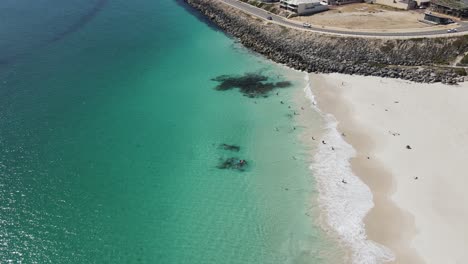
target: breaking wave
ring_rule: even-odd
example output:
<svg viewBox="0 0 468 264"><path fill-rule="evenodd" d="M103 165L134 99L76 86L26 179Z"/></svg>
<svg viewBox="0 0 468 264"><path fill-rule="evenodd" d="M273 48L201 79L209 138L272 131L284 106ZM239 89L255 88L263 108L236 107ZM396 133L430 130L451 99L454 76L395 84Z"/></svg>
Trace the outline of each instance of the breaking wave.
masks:
<svg viewBox="0 0 468 264"><path fill-rule="evenodd" d="M389 249L373 241L367 239L363 220L366 215L373 206L373 197L371 191L368 186L361 181L352 171L350 163L350 159L356 155L356 152L352 146L345 141L337 129L337 122L333 115L321 112L316 103L315 98L312 92L308 73L304 79L306 79L307 84L304 90L308 99L311 101L311 106L322 115L326 122L325 133L322 139L327 144L319 143L317 152L310 167L316 180L319 192L319 205L326 217L328 226L337 233L341 242L347 247L351 249L352 255L352 264L373 264L382 263L394 260L394 255Z"/></svg>

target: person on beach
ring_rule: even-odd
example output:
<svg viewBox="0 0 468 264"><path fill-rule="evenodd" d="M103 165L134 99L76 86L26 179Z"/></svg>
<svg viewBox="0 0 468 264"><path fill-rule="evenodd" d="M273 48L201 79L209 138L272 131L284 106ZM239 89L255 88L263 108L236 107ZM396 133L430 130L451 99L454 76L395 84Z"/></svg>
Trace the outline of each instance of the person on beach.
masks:
<svg viewBox="0 0 468 264"><path fill-rule="evenodd" d="M245 164L246 166L246 161L244 159L240 159L242 160L239 160L238 165L239 168L242 168Z"/></svg>

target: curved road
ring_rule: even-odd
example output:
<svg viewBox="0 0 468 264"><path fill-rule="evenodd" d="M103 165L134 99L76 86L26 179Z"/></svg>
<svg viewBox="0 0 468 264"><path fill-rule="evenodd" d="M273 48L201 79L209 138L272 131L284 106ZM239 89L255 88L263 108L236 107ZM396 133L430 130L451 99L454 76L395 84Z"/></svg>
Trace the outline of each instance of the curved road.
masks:
<svg viewBox="0 0 468 264"><path fill-rule="evenodd" d="M379 37L416 37L439 36L443 35L447 36L452 35L457 35L468 34L468 22L457 22L461 26L457 27L458 33L447 33L447 30L442 29L429 31L403 32L369 32L347 31L323 28L312 25L310 28L304 28L302 24L296 23L277 15L270 13L265 10L258 8L246 3L236 0L219 0L222 2L238 9L265 20L269 17L272 17L272 21L276 23L284 26L323 33L343 35L356 36Z"/></svg>

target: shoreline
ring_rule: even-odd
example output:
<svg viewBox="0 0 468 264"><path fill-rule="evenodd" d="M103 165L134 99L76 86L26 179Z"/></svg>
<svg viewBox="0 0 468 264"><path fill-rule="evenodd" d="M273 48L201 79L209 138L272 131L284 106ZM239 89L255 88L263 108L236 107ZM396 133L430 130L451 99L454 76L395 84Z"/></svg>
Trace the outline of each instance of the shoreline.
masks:
<svg viewBox="0 0 468 264"><path fill-rule="evenodd" d="M356 149L356 156L349 161L353 171L372 191L374 205L365 218L365 228L368 238L389 248L396 256L394 263L463 263L468 256L465 250L468 244L467 237L468 231L464 224L468 218L468 210L462 201L467 201L468 197L462 189L468 182L463 176L467 168L462 160L468 149L468 126L462 121L468 112L468 108L464 103L468 98L467 84L462 87L448 86L440 84L418 84L405 81L379 78L330 74L330 75L312 75L312 87L320 109L335 116L339 122L338 129L345 134L344 139Z"/></svg>
<svg viewBox="0 0 468 264"><path fill-rule="evenodd" d="M308 78L309 74L303 72L295 71L303 76L302 80L303 86L293 93L292 100L293 105L300 111L298 115L295 115L295 123L303 127L302 131L298 134L298 141L305 146L306 154L305 165L308 167L309 175L313 180L315 186L316 192L311 195L310 202L311 214L318 218L313 218L311 223L321 228L327 240L331 241L334 247L332 262L325 263L348 263L352 255L352 251L349 246L344 244L338 233L333 229L325 215L324 207L320 200L321 193L319 185L315 176L312 172L310 167L314 162L314 155L320 150L319 139L325 135L323 128L326 124L323 114L314 104L308 94L310 90L310 83ZM329 248L322 253L329 254Z"/></svg>
<svg viewBox="0 0 468 264"><path fill-rule="evenodd" d="M362 179L354 174L349 162L357 153L339 132L338 121L325 109L321 108L316 99L324 99L321 95L315 94L316 79L317 75L310 76L306 74L307 85L301 95L309 101L309 105L313 111L318 113L323 121L319 130L314 132L316 148L311 154L313 158L309 164L312 174L318 186L318 200L321 218L321 225L331 238L337 241L345 253L344 263L384 263L394 259L393 253L376 240L368 239L364 221L365 217L374 205L371 191ZM306 138L303 142L307 144L310 139ZM310 131L306 135L310 136Z"/></svg>
<svg viewBox="0 0 468 264"><path fill-rule="evenodd" d="M407 243L417 231L412 220L412 216L398 208L390 199L391 194L394 192L395 188L394 180L391 175L380 162L372 158L372 163L367 157L375 148L375 142L369 141L367 135L355 125L350 107L345 104L336 88L326 82L322 76L314 75L311 79L315 96L320 109L327 113L331 113L339 122L337 126L338 131L346 136L342 138L356 150L356 155L349 160L351 168L355 176L360 178L370 189L373 195L372 199L374 204L365 216L363 220L365 225L366 234L369 239L387 247L393 252L396 257L395 263L410 263L414 264L421 263L421 261L415 252L411 252L410 245ZM384 229L382 223L387 223ZM402 233L410 235L401 236ZM375 179L376 175L380 176Z"/></svg>

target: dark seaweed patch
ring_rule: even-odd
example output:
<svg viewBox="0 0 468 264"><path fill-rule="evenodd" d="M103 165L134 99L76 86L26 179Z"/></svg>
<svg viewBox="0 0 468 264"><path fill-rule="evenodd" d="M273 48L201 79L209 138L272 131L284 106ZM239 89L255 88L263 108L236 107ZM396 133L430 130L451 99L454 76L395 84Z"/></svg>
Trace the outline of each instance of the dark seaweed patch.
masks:
<svg viewBox="0 0 468 264"><path fill-rule="evenodd" d="M221 158L219 165L216 167L219 169L229 169L241 171L244 171L247 165L247 161L234 157L230 157L232 158L222 159Z"/></svg>
<svg viewBox="0 0 468 264"><path fill-rule="evenodd" d="M260 97L267 97L268 93L276 88L285 88L291 86L291 83L288 81L272 82L268 82L268 77L260 74L254 73L247 73L241 76L235 75L222 75L212 79L214 81L219 82L215 89L219 91L225 91L237 88L246 96L251 98Z"/></svg>
<svg viewBox="0 0 468 264"><path fill-rule="evenodd" d="M224 149L225 150L233 151L238 152L240 151L240 146L235 145L231 145L223 143L224 144L220 144L220 148Z"/></svg>

